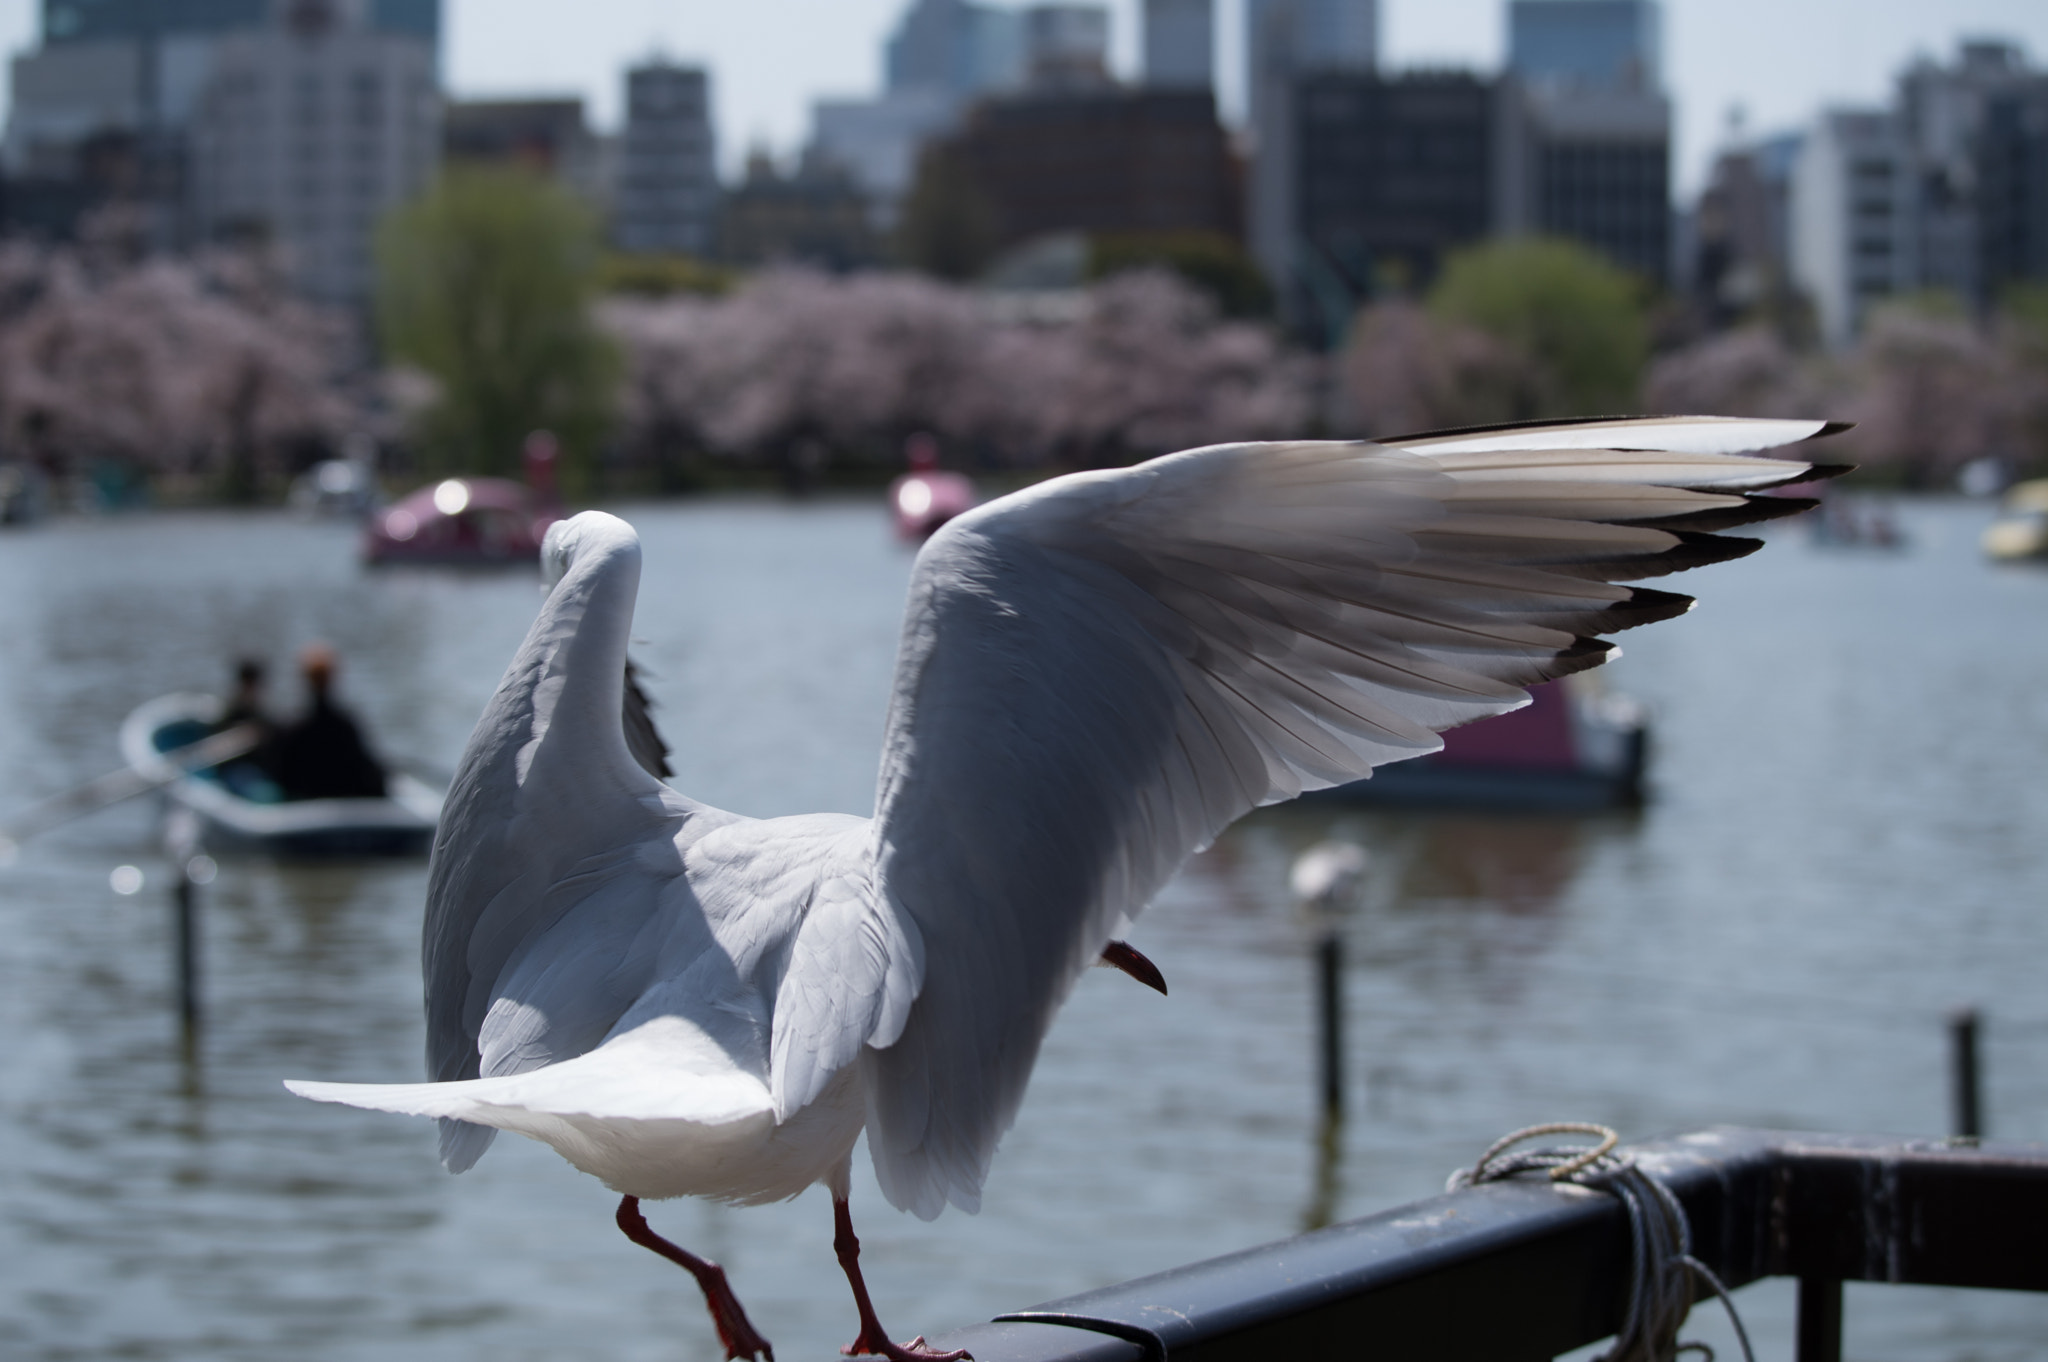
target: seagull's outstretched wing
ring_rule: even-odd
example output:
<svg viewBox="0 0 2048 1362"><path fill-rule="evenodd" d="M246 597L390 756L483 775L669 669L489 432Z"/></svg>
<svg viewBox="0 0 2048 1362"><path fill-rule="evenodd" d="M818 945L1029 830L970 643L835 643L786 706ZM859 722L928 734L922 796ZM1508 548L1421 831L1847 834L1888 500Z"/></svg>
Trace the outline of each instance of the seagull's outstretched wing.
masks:
<svg viewBox="0 0 2048 1362"><path fill-rule="evenodd" d="M1577 423L1368 443L1293 443L1196 449L1133 468L1057 479L957 518L927 544L915 569L882 767L875 830L878 902L910 919L924 952L922 988L898 1035L876 1034L866 1052L870 1148L889 1199L928 1219L948 1201L973 1210L995 1143L1012 1122L1050 1016L1124 916L1136 914L1188 857L1244 812L1441 747L1440 730L1526 704L1525 687L1595 665L1611 651L1597 636L1683 612L1689 598L1615 584L1743 555L1758 543L1709 533L1809 505L1747 493L1817 475L1813 465L1743 455L1825 433L1823 422L1685 418Z"/></svg>

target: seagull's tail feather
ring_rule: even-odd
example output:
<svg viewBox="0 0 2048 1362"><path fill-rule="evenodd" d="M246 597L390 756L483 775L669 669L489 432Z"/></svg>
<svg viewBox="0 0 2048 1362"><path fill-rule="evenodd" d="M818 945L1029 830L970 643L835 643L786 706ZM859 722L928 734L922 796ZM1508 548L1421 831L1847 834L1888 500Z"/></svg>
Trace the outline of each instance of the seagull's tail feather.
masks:
<svg viewBox="0 0 2048 1362"><path fill-rule="evenodd" d="M468 1171L491 1145L497 1133L495 1128L457 1119L444 1117L439 1120L439 1153L441 1161L450 1172L457 1174Z"/></svg>
<svg viewBox="0 0 2048 1362"><path fill-rule="evenodd" d="M485 1147L462 1128L466 1125L526 1131L529 1116L587 1117L600 1120L681 1121L707 1126L726 1125L774 1112L764 1080L736 1064L699 1028L677 1016L652 1019L579 1057L526 1072L457 1081L404 1084L359 1084L286 1080L287 1090L312 1100L444 1120L443 1157L474 1159Z"/></svg>

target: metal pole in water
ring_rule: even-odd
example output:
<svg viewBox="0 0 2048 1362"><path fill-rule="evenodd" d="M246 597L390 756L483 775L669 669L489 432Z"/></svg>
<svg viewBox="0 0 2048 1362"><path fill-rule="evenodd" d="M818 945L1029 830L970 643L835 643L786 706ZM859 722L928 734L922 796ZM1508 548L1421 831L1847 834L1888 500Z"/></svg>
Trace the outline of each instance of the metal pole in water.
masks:
<svg viewBox="0 0 2048 1362"><path fill-rule="evenodd" d="M187 864L180 864L176 871L173 889L175 921L176 961L182 1034L188 1041L196 1035L200 1022L200 1001L198 951L197 889Z"/></svg>
<svg viewBox="0 0 2048 1362"><path fill-rule="evenodd" d="M1973 1006L1956 1010L1949 1018L1952 1135L1963 1138L1980 1138L1984 1135L1979 1054L1980 1013Z"/></svg>
<svg viewBox="0 0 2048 1362"><path fill-rule="evenodd" d="M1323 931L1317 947L1320 1017L1321 1088L1323 1111L1327 1121L1340 1122L1344 1114L1344 1051L1343 962L1342 937L1332 923Z"/></svg>
<svg viewBox="0 0 2048 1362"><path fill-rule="evenodd" d="M1353 906L1360 889L1367 862L1365 850L1351 843L1327 842L1311 847L1297 858L1290 871L1290 887L1315 934L1321 1104L1326 1127L1342 1121L1344 1113L1344 1037L1342 913Z"/></svg>
<svg viewBox="0 0 2048 1362"><path fill-rule="evenodd" d="M200 943L198 885L211 877L211 862L199 854L200 826L196 815L183 805L174 805L168 813L164 833L165 852L172 865L173 940L182 1038L189 1055L198 1034L201 1018L199 951ZM194 874L201 865L208 869L205 875Z"/></svg>

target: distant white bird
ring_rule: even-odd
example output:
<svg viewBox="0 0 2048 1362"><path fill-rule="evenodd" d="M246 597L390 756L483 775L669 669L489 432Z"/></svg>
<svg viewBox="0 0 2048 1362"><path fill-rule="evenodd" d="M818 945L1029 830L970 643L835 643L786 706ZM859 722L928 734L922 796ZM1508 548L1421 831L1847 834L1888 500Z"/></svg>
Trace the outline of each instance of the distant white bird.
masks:
<svg viewBox="0 0 2048 1362"><path fill-rule="evenodd" d="M1043 1035L1077 978L1188 858L1244 812L1439 748L1439 730L1527 704L1526 686L1596 665L1613 651L1596 636L1683 613L1688 597L1615 584L1743 555L1758 543L1710 533L1810 505L1750 493L1840 470L1746 454L1830 432L1822 421L1601 420L1362 443L1224 445L1052 480L959 516L924 546L913 575L873 819L825 814L756 821L695 803L660 783L629 751L621 681L640 568L638 538L622 520L587 512L550 530L543 555L552 591L470 741L444 811L430 874L424 950L431 1084L288 1084L307 1098L441 1118L443 1161L466 1170L500 1128L540 1139L621 1194L620 1227L698 1278L730 1358L772 1355L717 1269L652 1233L637 1202L689 1194L750 1205L826 1183L861 1326L850 1353L935 1357L888 1341L863 1286L847 1204L851 1149L864 1128L883 1194L927 1220L949 1203L974 1212L993 1152L1016 1115Z"/></svg>

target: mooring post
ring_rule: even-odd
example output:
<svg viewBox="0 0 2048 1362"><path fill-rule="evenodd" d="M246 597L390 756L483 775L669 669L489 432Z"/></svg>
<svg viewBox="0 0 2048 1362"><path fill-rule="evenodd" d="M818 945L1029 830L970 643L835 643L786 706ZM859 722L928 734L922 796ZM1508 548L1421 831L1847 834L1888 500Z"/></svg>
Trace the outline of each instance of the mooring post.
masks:
<svg viewBox="0 0 2048 1362"><path fill-rule="evenodd" d="M201 945L198 892L199 882L193 870L200 860L199 847L200 829L197 817L184 806L173 806L165 823L164 842L166 857L171 862L174 960L182 1038L188 1052L193 1048L201 1022L201 986L199 956Z"/></svg>
<svg viewBox="0 0 2048 1362"><path fill-rule="evenodd" d="M174 877L173 894L175 921L177 975L179 990L181 1029L188 1040L196 1035L200 1021L200 1001L198 967L197 887L187 866L180 863Z"/></svg>
<svg viewBox="0 0 2048 1362"><path fill-rule="evenodd" d="M1367 863L1366 851L1354 844L1334 841L1317 844L1301 854L1290 869L1290 887L1314 933L1318 1008L1320 1083L1323 1117L1326 1127L1342 1122L1344 1114L1344 1023L1342 917L1358 897Z"/></svg>
<svg viewBox="0 0 2048 1362"><path fill-rule="evenodd" d="M1325 1121L1334 1124L1342 1121L1344 1114L1344 1050L1343 951L1341 934L1333 921L1324 928L1317 946L1320 1018L1321 1091Z"/></svg>
<svg viewBox="0 0 2048 1362"><path fill-rule="evenodd" d="M1974 1007L1966 1007L1956 1011L1949 1017L1952 1135L1962 1138L1982 1138L1984 1131L1979 1053L1980 1014Z"/></svg>

